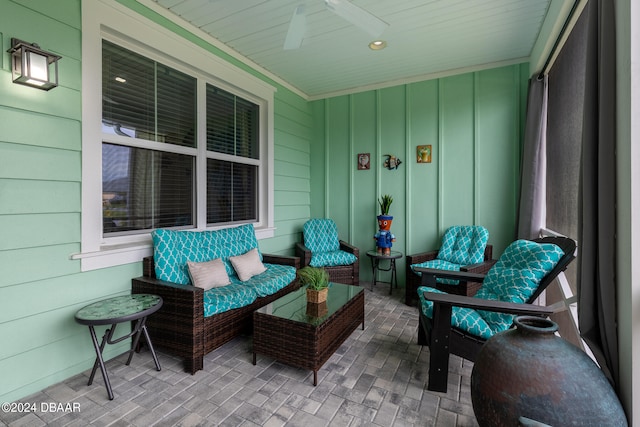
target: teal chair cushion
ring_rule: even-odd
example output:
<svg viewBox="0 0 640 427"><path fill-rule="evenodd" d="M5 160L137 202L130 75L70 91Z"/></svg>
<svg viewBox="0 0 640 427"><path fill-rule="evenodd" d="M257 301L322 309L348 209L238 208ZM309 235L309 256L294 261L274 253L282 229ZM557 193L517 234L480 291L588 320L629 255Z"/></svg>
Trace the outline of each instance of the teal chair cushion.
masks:
<svg viewBox="0 0 640 427"><path fill-rule="evenodd" d="M438 259L461 265L466 265L479 263L483 262L485 249L488 241L489 235L488 231L485 227L479 226L452 226L447 229L443 237L441 246L437 256Z"/></svg>
<svg viewBox="0 0 640 427"><path fill-rule="evenodd" d="M453 306L452 311L451 324L452 326L468 332L474 335L488 340L494 333L490 325L481 317L479 312L472 309ZM421 305L421 309L426 317L433 319L433 302L425 300L423 294L425 292L446 293L436 289L424 286L422 286L417 289Z"/></svg>
<svg viewBox="0 0 640 427"><path fill-rule="evenodd" d="M439 259L431 260L416 264L413 264L409 267L419 276L423 275L420 271L415 271L415 268L420 267L451 271L460 271L461 265L452 263L451 262ZM436 281L439 283L447 284L456 285L458 284L458 280L437 278Z"/></svg>
<svg viewBox="0 0 640 427"><path fill-rule="evenodd" d="M351 265L357 261L357 257L353 254L340 250L340 244L337 227L333 219L311 219L306 222L303 227L303 231L304 245L308 248L311 253L311 258L309 265L316 267L325 267Z"/></svg>
<svg viewBox="0 0 640 427"><path fill-rule="evenodd" d="M542 279L553 269L564 253L559 247L553 244L541 244L526 240L518 240L509 245L494 267L488 272L482 286L475 297L486 299L491 299L516 303L524 303L533 295ZM495 332L506 330L512 325L514 315L484 311L480 313Z"/></svg>
<svg viewBox="0 0 640 427"><path fill-rule="evenodd" d="M509 245L496 263L486 275L482 286L475 296L476 298L502 301L516 303L526 303L537 288L541 280L554 268L564 253L556 244L541 244L526 240L517 240ZM510 328L513 322L514 315L481 310L475 310L457 307L453 307L451 324L474 335L487 339L496 333ZM418 293L420 298L422 311L428 317L432 318L433 303L424 299L423 295L424 291L433 292L441 292L427 287L418 287Z"/></svg>
<svg viewBox="0 0 640 427"><path fill-rule="evenodd" d="M331 219L310 219L303 225L303 232L304 244L312 253L319 252L328 252L340 250L340 245L336 223Z"/></svg>
<svg viewBox="0 0 640 427"><path fill-rule="evenodd" d="M339 266L350 265L356 262L357 258L354 254L350 253L340 250L325 252L312 252L311 261L310 259L309 265L313 267L324 267Z"/></svg>

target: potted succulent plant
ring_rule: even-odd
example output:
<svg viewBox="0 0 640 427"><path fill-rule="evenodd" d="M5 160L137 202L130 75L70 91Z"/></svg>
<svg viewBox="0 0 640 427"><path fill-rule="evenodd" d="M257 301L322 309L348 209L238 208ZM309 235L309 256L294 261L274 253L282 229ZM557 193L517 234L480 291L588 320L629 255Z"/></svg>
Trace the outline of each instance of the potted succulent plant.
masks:
<svg viewBox="0 0 640 427"><path fill-rule="evenodd" d="M377 216L379 226L381 230L389 230L394 216L389 215L389 210L391 205L393 201L393 197L389 194L385 194L380 197L378 201L380 208L381 215Z"/></svg>
<svg viewBox="0 0 640 427"><path fill-rule="evenodd" d="M326 302L328 292L329 280L329 275L327 271L322 268L308 266L301 269L297 272L298 277L302 285L307 286L307 302L316 303Z"/></svg>
<svg viewBox="0 0 640 427"><path fill-rule="evenodd" d="M393 201L393 197L388 194L386 194L381 196L378 200L378 202L380 206L381 211L381 215L388 216L390 207Z"/></svg>

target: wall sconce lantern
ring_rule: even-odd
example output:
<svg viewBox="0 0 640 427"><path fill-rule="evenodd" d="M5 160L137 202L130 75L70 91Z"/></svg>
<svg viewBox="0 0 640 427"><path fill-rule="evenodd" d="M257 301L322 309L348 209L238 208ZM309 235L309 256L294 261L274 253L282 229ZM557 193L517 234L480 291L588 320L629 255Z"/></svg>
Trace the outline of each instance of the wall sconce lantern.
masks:
<svg viewBox="0 0 640 427"><path fill-rule="evenodd" d="M22 84L48 91L58 85L58 66L57 61L62 57L43 50L36 43L28 43L12 37L11 41L12 47L7 51L11 54L12 60L12 74L14 83Z"/></svg>

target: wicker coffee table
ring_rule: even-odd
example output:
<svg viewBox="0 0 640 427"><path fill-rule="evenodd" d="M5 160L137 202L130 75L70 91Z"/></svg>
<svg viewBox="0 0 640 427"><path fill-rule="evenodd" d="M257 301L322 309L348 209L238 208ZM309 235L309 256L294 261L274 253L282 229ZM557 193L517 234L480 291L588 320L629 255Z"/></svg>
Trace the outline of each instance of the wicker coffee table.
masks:
<svg viewBox="0 0 640 427"><path fill-rule="evenodd" d="M362 287L335 283L331 283L326 304L311 304L306 302L306 286L301 288L282 297L254 312L253 357L253 364L256 365L256 357L258 353L275 359L283 363L296 367L313 370L314 374L314 386L317 385L317 372L322 366L361 323L364 331L364 292Z"/></svg>

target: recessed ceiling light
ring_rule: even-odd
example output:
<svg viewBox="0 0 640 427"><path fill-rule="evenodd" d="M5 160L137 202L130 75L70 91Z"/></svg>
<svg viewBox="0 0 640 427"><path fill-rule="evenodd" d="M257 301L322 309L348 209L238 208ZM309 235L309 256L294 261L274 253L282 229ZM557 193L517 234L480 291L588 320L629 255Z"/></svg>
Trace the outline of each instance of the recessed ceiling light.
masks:
<svg viewBox="0 0 640 427"><path fill-rule="evenodd" d="M386 41L382 40L376 40L369 43L369 48L373 50L379 50L384 49L387 45Z"/></svg>
<svg viewBox="0 0 640 427"><path fill-rule="evenodd" d="M114 78L116 79L115 80L121 83L125 83L126 81L126 79L122 77L118 76Z"/></svg>

